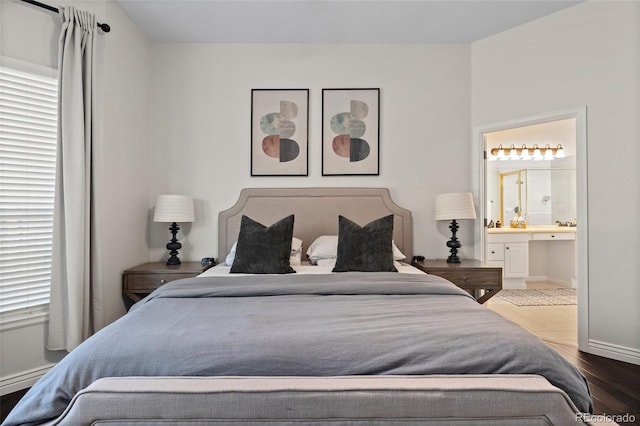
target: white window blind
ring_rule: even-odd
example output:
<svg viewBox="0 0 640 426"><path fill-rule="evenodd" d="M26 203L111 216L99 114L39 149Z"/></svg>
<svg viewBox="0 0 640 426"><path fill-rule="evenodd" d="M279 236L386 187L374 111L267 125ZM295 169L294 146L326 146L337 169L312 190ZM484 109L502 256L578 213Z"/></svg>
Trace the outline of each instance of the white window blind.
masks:
<svg viewBox="0 0 640 426"><path fill-rule="evenodd" d="M58 84L55 78L0 66L0 314L11 311L48 304L50 287L53 211L55 177L58 101Z"/></svg>

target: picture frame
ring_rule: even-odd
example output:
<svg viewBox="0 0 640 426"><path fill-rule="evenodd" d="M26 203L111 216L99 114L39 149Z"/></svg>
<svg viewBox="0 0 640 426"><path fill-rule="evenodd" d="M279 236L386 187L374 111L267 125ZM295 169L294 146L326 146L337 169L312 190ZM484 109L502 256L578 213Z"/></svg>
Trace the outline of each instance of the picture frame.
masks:
<svg viewBox="0 0 640 426"><path fill-rule="evenodd" d="M322 176L368 175L375 176L379 175L380 153L379 147L380 139L380 88L369 88L357 89L322 89Z"/></svg>
<svg viewBox="0 0 640 426"><path fill-rule="evenodd" d="M251 176L308 176L309 93L309 89L252 89L251 94Z"/></svg>

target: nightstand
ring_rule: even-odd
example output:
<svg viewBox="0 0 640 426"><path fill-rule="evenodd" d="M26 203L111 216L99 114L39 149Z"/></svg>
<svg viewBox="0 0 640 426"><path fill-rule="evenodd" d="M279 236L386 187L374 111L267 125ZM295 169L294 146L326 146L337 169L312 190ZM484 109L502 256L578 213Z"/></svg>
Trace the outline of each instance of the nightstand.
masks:
<svg viewBox="0 0 640 426"><path fill-rule="evenodd" d="M162 285L175 280L194 277L202 273L204 269L200 262L183 262L179 265L167 265L163 262L150 262L128 269L123 272L123 294L128 297L131 301L136 302L140 300Z"/></svg>
<svg viewBox="0 0 640 426"><path fill-rule="evenodd" d="M502 289L502 268L497 266L489 265L478 260L468 259L463 259L461 263L449 263L444 259L413 262L412 265L427 273L439 276L448 280L471 294L479 303L483 304Z"/></svg>

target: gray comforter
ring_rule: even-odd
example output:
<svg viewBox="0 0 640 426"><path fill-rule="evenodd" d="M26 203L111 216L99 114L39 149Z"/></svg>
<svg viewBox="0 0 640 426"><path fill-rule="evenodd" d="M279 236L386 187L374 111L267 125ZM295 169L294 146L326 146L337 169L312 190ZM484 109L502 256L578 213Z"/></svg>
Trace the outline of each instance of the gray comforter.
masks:
<svg viewBox="0 0 640 426"><path fill-rule="evenodd" d="M445 280L434 276L391 273L344 273L325 275L251 276L196 278L169 283L135 305L127 315L97 333L73 351L32 387L6 421L5 425L42 423L60 415L75 393L101 377L126 376L310 375L322 376L394 374L407 375L442 374L539 374L566 392L582 412L592 412L591 399L586 381L576 369L537 338L477 303L464 292Z"/></svg>

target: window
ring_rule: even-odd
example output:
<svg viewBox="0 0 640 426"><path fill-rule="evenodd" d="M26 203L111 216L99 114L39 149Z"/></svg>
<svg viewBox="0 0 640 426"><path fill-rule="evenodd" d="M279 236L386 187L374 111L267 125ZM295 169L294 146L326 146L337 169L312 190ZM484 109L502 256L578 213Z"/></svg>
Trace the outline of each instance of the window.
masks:
<svg viewBox="0 0 640 426"><path fill-rule="evenodd" d="M6 58L0 58L0 149L0 314L26 312L49 303L56 154L58 102L58 83L51 70L35 72L31 69L26 73L23 67L9 66Z"/></svg>

